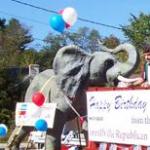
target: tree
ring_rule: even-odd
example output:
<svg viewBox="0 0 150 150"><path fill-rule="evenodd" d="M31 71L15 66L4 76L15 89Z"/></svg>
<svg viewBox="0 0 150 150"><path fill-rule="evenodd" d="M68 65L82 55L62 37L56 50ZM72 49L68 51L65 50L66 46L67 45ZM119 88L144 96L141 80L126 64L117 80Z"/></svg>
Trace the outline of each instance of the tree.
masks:
<svg viewBox="0 0 150 150"><path fill-rule="evenodd" d="M90 52L94 52L99 50L99 45L98 40L101 40L101 37L98 31L94 29L92 30L91 30L88 36L89 42L88 40L89 44L88 47L90 48L88 48Z"/></svg>
<svg viewBox="0 0 150 150"><path fill-rule="evenodd" d="M116 37L114 35L110 35L110 36L103 39L103 41L104 45L110 48L114 48L118 46L120 44L120 40Z"/></svg>
<svg viewBox="0 0 150 150"><path fill-rule="evenodd" d="M126 26L123 26L122 31L123 31L125 36L129 38L129 39L135 46L139 51L140 57L140 63L136 71L134 72L139 73L141 72L141 67L139 66L143 66L144 61L143 58L143 45L146 43L150 43L150 14L147 15L143 13L140 13L140 15L136 17L135 15L131 14L131 17L129 21L130 21L130 24Z"/></svg>
<svg viewBox="0 0 150 150"><path fill-rule="evenodd" d="M7 39L6 41L7 43L5 48L8 50L13 49L13 51L18 51L20 52L25 50L28 44L32 42L33 41L32 37L29 33L29 29L25 28L19 21L15 19L11 19L8 24L6 30L6 37L7 35L6 39Z"/></svg>
<svg viewBox="0 0 150 150"><path fill-rule="evenodd" d="M38 52L34 49L29 49L27 50L22 53L21 54L19 58L19 66L24 67L26 66L27 68L30 64L34 64L38 63L38 57L39 59L38 54Z"/></svg>
<svg viewBox="0 0 150 150"><path fill-rule="evenodd" d="M81 27L83 28L79 28L76 33L67 33L66 37L67 41L67 44L73 44L77 45L83 49L84 50L88 52L93 53L94 51L98 51L99 49L98 39L99 40L101 40L101 37L98 31L94 29L90 30L90 29L86 27Z"/></svg>
<svg viewBox="0 0 150 150"><path fill-rule="evenodd" d="M6 25L6 19L0 19L0 119L2 123L6 123L8 126L11 123L9 118L12 118L14 112L15 106L17 101L19 101L23 100L22 97L24 89L26 86L20 84L22 79L22 73L19 67L20 66L28 65L28 63L32 62L34 62L36 58L36 52L32 51L33 50L28 51L27 46L32 40L32 38L30 34L29 35L29 30L22 25L19 21L15 19L11 19Z"/></svg>
<svg viewBox="0 0 150 150"><path fill-rule="evenodd" d="M6 23L6 20L5 19L1 19L0 17L0 31L4 30L6 28L6 24L5 26Z"/></svg>
<svg viewBox="0 0 150 150"><path fill-rule="evenodd" d="M26 50L27 46L31 41L32 43L32 37L29 32L29 29L25 28L19 21L15 19L11 19L8 23L9 24L5 24L5 21L2 20L0 21L2 26L1 25L0 38L0 50L1 48L0 55L0 66L6 66L19 65L19 61L18 59L20 58L20 54Z"/></svg>
<svg viewBox="0 0 150 150"><path fill-rule="evenodd" d="M4 40L5 32L6 24L6 20L5 19L1 19L0 17L0 51L2 51Z"/></svg>
<svg viewBox="0 0 150 150"><path fill-rule="evenodd" d="M0 69L0 119L2 123L6 123L8 126L10 122L10 119L7 119L12 117L12 112L10 112L14 110L16 100L13 99L14 95L15 95L15 92L12 94L9 93L13 92L11 89L12 86L14 81L10 77L8 73L6 68L4 69ZM13 94L13 97L12 96Z"/></svg>
<svg viewBox="0 0 150 150"><path fill-rule="evenodd" d="M72 44L79 46L79 47L88 52L92 52L100 50L99 49L98 39L99 41L101 38L98 31L93 29L93 30L88 29L90 28L84 27L83 28L79 28L77 32L66 32L60 35L56 35L51 33L49 33L45 39L46 46L44 46L42 50L39 53L39 59L38 64L39 64L45 68L51 68L52 66L53 59L56 53L61 47Z"/></svg>
<svg viewBox="0 0 150 150"><path fill-rule="evenodd" d="M131 17L129 21L130 21L130 24L126 26L122 26L122 31L123 31L125 36L129 38L129 39L136 47L141 48L146 41L149 40L150 43L150 15L147 15L143 13L139 13L141 14L137 17L132 14L131 13Z"/></svg>

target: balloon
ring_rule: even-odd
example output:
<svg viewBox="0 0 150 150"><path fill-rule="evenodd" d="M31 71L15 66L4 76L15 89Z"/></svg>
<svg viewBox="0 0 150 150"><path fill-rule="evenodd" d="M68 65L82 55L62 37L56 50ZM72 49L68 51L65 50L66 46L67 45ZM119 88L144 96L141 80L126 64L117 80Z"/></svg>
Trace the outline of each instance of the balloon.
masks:
<svg viewBox="0 0 150 150"><path fill-rule="evenodd" d="M64 10L60 10L59 13L59 14L63 15L62 14Z"/></svg>
<svg viewBox="0 0 150 150"><path fill-rule="evenodd" d="M65 22L65 26L67 29L71 27L68 23ZM64 10L60 10L59 13L60 14L62 15Z"/></svg>
<svg viewBox="0 0 150 150"><path fill-rule="evenodd" d="M53 29L57 31L62 33L64 31L65 27L65 23L61 15L59 14L55 14L57 15L53 15L50 19L50 24Z"/></svg>
<svg viewBox="0 0 150 150"><path fill-rule="evenodd" d="M68 150L68 147L62 144L61 146L61 150Z"/></svg>
<svg viewBox="0 0 150 150"><path fill-rule="evenodd" d="M65 25L65 26L67 29L71 27L67 22Z"/></svg>
<svg viewBox="0 0 150 150"><path fill-rule="evenodd" d="M32 102L38 106L42 106L44 104L45 98L44 96L41 92L37 92L33 94L32 98Z"/></svg>
<svg viewBox="0 0 150 150"><path fill-rule="evenodd" d="M40 119L36 121L35 126L36 130L41 131L46 131L48 128L48 124L47 123L44 119Z"/></svg>
<svg viewBox="0 0 150 150"><path fill-rule="evenodd" d="M8 132L7 126L4 124L0 124L0 137L3 137L7 135L7 130Z"/></svg>
<svg viewBox="0 0 150 150"><path fill-rule="evenodd" d="M65 8L62 12L62 16L64 20L67 24L71 26L74 25L75 21L76 23L77 17L77 13L75 9L70 7Z"/></svg>

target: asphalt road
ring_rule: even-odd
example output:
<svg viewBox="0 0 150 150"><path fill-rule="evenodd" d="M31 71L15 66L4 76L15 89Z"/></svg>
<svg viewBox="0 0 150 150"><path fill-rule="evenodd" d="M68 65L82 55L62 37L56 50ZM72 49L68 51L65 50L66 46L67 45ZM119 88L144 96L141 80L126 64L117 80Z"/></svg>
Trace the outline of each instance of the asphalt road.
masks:
<svg viewBox="0 0 150 150"><path fill-rule="evenodd" d="M5 146L6 148L6 143L0 143L0 150L4 150ZM27 143L22 143L20 146L20 150L22 149L23 150L27 145Z"/></svg>

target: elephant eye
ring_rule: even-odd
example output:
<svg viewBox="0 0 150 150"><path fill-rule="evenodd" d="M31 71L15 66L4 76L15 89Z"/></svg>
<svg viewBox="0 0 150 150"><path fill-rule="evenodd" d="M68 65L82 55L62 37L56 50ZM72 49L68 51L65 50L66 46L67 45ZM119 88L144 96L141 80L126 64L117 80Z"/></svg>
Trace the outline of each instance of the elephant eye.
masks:
<svg viewBox="0 0 150 150"><path fill-rule="evenodd" d="M109 59L105 61L104 64L105 69L109 69L110 68L114 65L114 61L111 59Z"/></svg>

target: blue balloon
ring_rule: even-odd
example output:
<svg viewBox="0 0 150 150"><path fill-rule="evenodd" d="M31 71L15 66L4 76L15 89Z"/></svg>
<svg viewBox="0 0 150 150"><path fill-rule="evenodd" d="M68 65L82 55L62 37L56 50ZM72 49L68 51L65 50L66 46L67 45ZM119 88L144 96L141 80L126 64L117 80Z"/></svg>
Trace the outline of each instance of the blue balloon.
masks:
<svg viewBox="0 0 150 150"><path fill-rule="evenodd" d="M66 23L65 22L60 14L55 14L57 15L53 15L50 19L50 24L53 29L57 31L62 33L64 31Z"/></svg>
<svg viewBox="0 0 150 150"><path fill-rule="evenodd" d="M48 124L47 123L44 119L40 119L36 121L35 126L36 130L41 131L46 131L48 128Z"/></svg>
<svg viewBox="0 0 150 150"><path fill-rule="evenodd" d="M0 137L5 137L7 134L8 129L7 129L6 125L2 124L0 124Z"/></svg>

